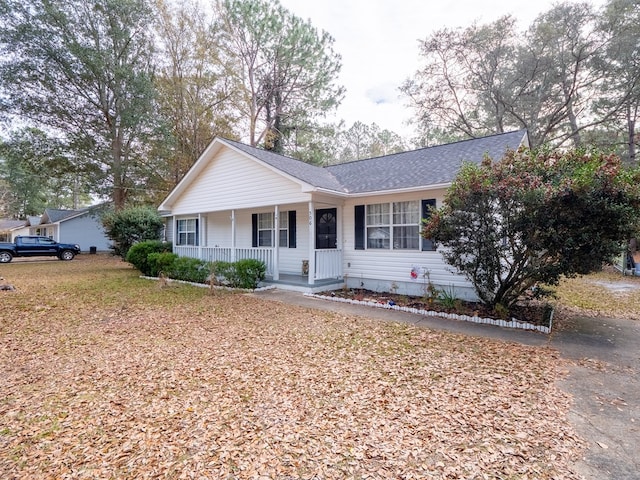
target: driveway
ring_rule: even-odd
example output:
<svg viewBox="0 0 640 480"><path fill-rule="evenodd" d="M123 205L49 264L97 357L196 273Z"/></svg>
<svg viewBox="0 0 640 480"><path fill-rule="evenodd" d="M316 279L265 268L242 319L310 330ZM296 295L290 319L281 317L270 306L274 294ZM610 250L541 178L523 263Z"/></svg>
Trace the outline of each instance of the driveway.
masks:
<svg viewBox="0 0 640 480"><path fill-rule="evenodd" d="M577 464L578 471L588 480L638 480L640 475L640 381L637 376L640 371L640 322L630 320L593 317L577 317L573 319L570 327L548 335L487 325L429 317L408 313L328 301L306 296L300 293L277 290L257 292L252 295L277 301L324 310L336 311L385 320L405 322L424 327L498 339L529 345L545 345L557 349L562 357L567 360L568 374L559 386L574 397L573 409L569 412L569 419L580 436L587 441L588 446L584 456Z"/></svg>

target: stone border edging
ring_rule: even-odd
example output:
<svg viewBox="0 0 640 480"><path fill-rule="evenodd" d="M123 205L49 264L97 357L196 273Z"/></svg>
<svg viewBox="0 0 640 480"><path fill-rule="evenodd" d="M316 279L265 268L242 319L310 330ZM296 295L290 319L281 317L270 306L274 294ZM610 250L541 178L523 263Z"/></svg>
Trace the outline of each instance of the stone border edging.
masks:
<svg viewBox="0 0 640 480"><path fill-rule="evenodd" d="M362 301L339 297L333 297L309 293L304 293L305 296L327 300L366 306L389 309L422 315L429 316L439 317L475 323L486 324L509 328L538 331L546 334L550 334L553 317L553 312L551 313L550 326L536 325L526 322L522 322L514 318L509 321L501 319L496 319L473 316L453 314L444 312L430 311L414 308L368 301Z"/></svg>
<svg viewBox="0 0 640 480"><path fill-rule="evenodd" d="M185 284L202 288L211 288L221 290L236 291L250 293L254 292L258 292L277 288L275 286L271 285L263 287L259 287L255 289L248 289L236 288L218 285L212 285L199 283L173 279L169 278L164 279L169 283L176 283ZM140 275L139 278L158 281L160 277L155 277Z"/></svg>

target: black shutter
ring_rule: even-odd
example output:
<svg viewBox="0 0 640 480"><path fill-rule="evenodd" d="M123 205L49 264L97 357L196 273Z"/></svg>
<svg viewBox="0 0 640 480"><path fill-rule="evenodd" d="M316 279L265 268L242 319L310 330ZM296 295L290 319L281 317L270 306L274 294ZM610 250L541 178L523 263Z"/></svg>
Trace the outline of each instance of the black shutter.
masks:
<svg viewBox="0 0 640 480"><path fill-rule="evenodd" d="M365 205L356 205L354 208L354 213L355 221L354 219L355 231L355 249L360 250L365 250Z"/></svg>
<svg viewBox="0 0 640 480"><path fill-rule="evenodd" d="M258 215L256 214L252 214L252 247L258 247Z"/></svg>
<svg viewBox="0 0 640 480"><path fill-rule="evenodd" d="M195 222L195 244L196 246L200 246L200 238L199 225L199 221L196 217Z"/></svg>
<svg viewBox="0 0 640 480"><path fill-rule="evenodd" d="M431 216L430 207L436 207L436 199L430 199L421 201L422 205L422 219L427 219ZM436 246L434 242L428 239L422 238L422 251L432 251L436 250Z"/></svg>
<svg viewBox="0 0 640 480"><path fill-rule="evenodd" d="M289 231L288 230L289 239L288 237L289 243L289 248L296 248L297 229L296 228L296 211L289 210L288 213L288 225Z"/></svg>

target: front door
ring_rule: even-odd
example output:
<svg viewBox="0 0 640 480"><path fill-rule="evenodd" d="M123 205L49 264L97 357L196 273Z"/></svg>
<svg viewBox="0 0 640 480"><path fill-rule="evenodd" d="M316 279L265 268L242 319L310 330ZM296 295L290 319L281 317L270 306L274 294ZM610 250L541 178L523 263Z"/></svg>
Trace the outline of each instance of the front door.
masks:
<svg viewBox="0 0 640 480"><path fill-rule="evenodd" d="M328 209L316 209L316 249L333 249L337 248L337 212L336 208L332 208Z"/></svg>

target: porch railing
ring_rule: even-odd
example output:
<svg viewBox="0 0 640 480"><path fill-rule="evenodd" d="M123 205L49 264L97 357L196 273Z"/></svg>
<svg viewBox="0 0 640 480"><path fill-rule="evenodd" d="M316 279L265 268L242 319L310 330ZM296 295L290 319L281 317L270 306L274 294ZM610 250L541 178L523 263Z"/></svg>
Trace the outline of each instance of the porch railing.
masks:
<svg viewBox="0 0 640 480"><path fill-rule="evenodd" d="M234 253L234 248L220 247L208 247L186 246L173 246L174 253L180 256L195 258L211 262L218 261L224 261L229 262L244 259L255 259L263 261L266 266L266 275L273 275L273 250L270 248L236 248Z"/></svg>
<svg viewBox="0 0 640 480"><path fill-rule="evenodd" d="M343 274L342 255L342 251L338 249L324 249L315 251L315 266L316 270L314 278L318 280L325 279L336 278L334 279L342 278Z"/></svg>
<svg viewBox="0 0 640 480"><path fill-rule="evenodd" d="M273 275L274 270L273 259L273 248L237 248L219 247L175 246L172 248L177 255L186 257L197 258L211 262L218 261L236 261L242 259L255 259L263 261L266 266L266 275ZM343 277L342 251L338 249L324 249L315 251L315 266L316 270L314 279L318 280L327 279L338 279Z"/></svg>

